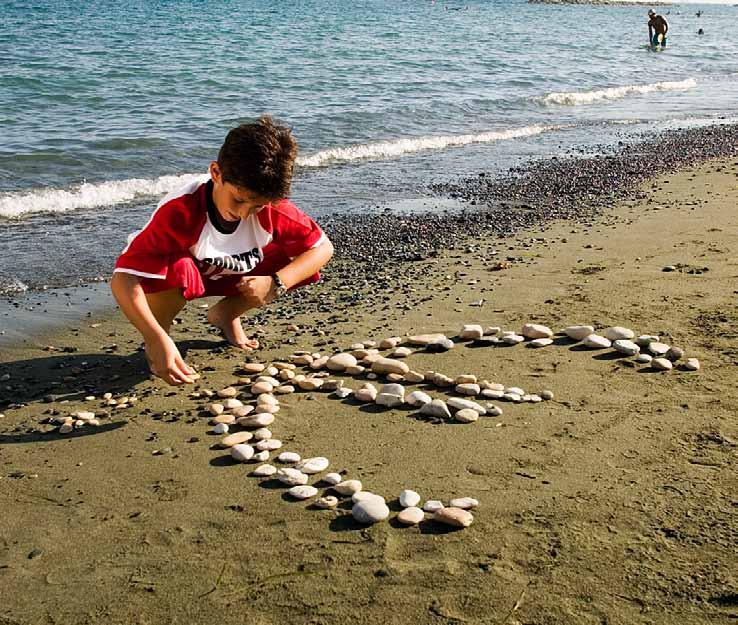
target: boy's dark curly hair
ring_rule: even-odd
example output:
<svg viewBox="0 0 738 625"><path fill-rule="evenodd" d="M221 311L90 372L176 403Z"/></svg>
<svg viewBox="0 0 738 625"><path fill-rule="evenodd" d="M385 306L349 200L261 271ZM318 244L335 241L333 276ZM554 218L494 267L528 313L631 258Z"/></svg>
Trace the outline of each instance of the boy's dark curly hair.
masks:
<svg viewBox="0 0 738 625"><path fill-rule="evenodd" d="M230 130L219 152L217 162L221 172L223 181L249 190L271 200L283 199L289 196L291 183L298 147L289 127L275 124L271 116L263 114L256 122L244 124Z"/></svg>

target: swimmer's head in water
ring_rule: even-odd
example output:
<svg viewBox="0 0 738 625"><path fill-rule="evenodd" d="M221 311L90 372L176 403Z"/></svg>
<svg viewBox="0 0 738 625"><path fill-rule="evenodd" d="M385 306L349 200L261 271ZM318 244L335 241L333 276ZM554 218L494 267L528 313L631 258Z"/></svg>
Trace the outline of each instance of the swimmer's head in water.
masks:
<svg viewBox="0 0 738 625"><path fill-rule="evenodd" d="M653 9L649 9L648 14L649 17L651 17L655 15L656 14L654 10Z"/></svg>

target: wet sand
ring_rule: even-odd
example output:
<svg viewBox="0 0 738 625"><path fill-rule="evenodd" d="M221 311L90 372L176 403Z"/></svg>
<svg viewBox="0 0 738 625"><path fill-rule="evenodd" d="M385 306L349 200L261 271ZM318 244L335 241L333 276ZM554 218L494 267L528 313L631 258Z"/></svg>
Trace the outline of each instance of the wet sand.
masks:
<svg viewBox="0 0 738 625"><path fill-rule="evenodd" d="M528 321L559 328L576 323L626 326L641 334L656 334L701 360L702 370L659 372L604 352L583 351L561 339L548 348L456 346L444 354L415 353L406 360L412 369L471 374L536 393L550 388L555 400L534 404L498 403L505 413L466 425L425 421L412 409L381 410L316 392L286 395L272 430L289 451L330 457L332 469L362 480L366 488L393 501L403 488L413 488L426 500L468 496L481 500L472 527L454 532L433 522L402 529L392 520L366 528L355 525L345 507L325 512L287 499L273 481L248 477L249 465L234 465L217 443L192 387L173 389L147 377L137 335L119 315L92 317L58 334L2 351L0 418L0 543L1 623L541 623L729 623L738 617L736 480L738 276L735 248L738 232L738 163L734 157L663 175L590 218L533 226L513 237L456 235L455 248L404 262L379 260L371 267L340 259L330 265L324 283L252 319L264 348L250 360L268 363L302 349L329 353L363 340L424 332L456 334L464 322L517 330ZM242 356L204 326L205 309L189 306L172 335L204 376L197 388L219 389L235 382ZM61 436L46 421L52 413L110 410L100 426ZM119 411L83 397L136 394L139 402ZM358 380L338 375L356 389Z"/></svg>

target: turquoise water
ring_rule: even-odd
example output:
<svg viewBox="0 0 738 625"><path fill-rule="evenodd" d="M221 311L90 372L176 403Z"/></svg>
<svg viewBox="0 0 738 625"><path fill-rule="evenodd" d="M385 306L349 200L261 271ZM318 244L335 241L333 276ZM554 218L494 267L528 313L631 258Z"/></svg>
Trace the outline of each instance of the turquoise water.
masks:
<svg viewBox="0 0 738 625"><path fill-rule="evenodd" d="M725 24L738 24L738 6L684 5L662 8L670 24L669 48L661 54L647 50L646 7L534 5L517 0L478 2L245 2L172 0L159 2L0 2L0 245L0 290L7 292L74 283L106 274L127 233L143 222L158 198L185 176L204 172L229 128L267 111L291 124L302 148L293 199L310 213L352 212L419 197L430 182L483 170L497 171L522 160L598 146L651 130L707 122L735 114L738 97L738 34Z"/></svg>

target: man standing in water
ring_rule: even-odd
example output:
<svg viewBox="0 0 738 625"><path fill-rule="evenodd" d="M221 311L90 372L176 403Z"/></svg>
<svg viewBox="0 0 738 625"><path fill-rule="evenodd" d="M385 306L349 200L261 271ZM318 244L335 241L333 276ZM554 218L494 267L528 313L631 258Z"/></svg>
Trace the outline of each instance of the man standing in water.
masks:
<svg viewBox="0 0 738 625"><path fill-rule="evenodd" d="M655 13L654 9L649 9L648 14L649 19L648 23L649 33L649 41L651 46L655 47L660 46L665 49L667 41L666 36L668 30L668 25L664 17Z"/></svg>

